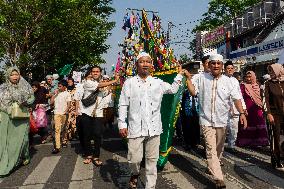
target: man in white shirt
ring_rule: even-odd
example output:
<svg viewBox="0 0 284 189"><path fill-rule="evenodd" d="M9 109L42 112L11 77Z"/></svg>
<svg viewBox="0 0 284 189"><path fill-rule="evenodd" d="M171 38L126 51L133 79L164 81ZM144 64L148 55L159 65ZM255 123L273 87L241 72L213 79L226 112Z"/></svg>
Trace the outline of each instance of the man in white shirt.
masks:
<svg viewBox="0 0 284 189"><path fill-rule="evenodd" d="M132 173L129 183L129 188L136 188L140 169L140 163L143 157L143 145L145 145L146 176L146 189L155 188L157 176L157 162L159 155L160 135L162 132L162 124L160 111L162 98L164 94L173 94L177 92L181 83L183 71L179 67L179 73L174 80L172 85L150 75L150 70L152 69L153 63L149 54L143 52L138 55L136 64L138 75L134 77L127 79L124 84L121 93L119 101L119 113L118 124L120 135L128 138L128 160ZM126 119L128 119L128 123L127 125Z"/></svg>
<svg viewBox="0 0 284 189"><path fill-rule="evenodd" d="M220 158L222 154L226 135L226 131L227 123L229 119L230 111L230 103L232 99L237 109L240 113L240 122L246 129L247 123L242 106L241 101L242 96L238 88L234 87L231 79L224 75L222 75L223 61L223 56L218 54L214 54L210 55L209 62L210 73L206 73L200 74L200 76L192 80L187 79L187 83L190 94L194 96L197 95L199 99L200 114L200 123L205 139L207 159L208 168L210 173L212 174L216 184L216 188L226 188L224 181L223 175L220 164ZM190 73L187 71L185 71L187 78L190 78Z"/></svg>
<svg viewBox="0 0 284 189"><path fill-rule="evenodd" d="M66 120L69 108L70 107L71 97L70 93L66 90L67 88L67 83L64 79L58 83L58 89L54 91L54 94L51 99L50 104L54 104L54 119L55 139L55 143L54 148L52 151L53 155L59 153L61 145L61 131L63 128L63 132L67 132L65 130ZM63 147L67 147L67 138L63 138ZM68 136L64 134L63 134L63 136Z"/></svg>
<svg viewBox="0 0 284 189"><path fill-rule="evenodd" d="M238 129L239 117L240 115L235 106L232 100L231 101L230 103L231 107L230 114L230 118L228 121L228 127L227 125L228 131L228 150L234 151L236 138L237 138ZM239 91L241 94L240 86L239 82L233 75L235 71L234 65L233 65L232 61L227 61L224 65L225 75L229 77L232 81L233 84ZM241 100L244 111L247 114L245 102L244 103L243 97Z"/></svg>
<svg viewBox="0 0 284 189"><path fill-rule="evenodd" d="M104 105L103 100L104 96L106 96L102 90L102 88L116 83L118 81L119 77L116 75L114 80L106 82L101 82L101 75L102 69L98 66L94 66L90 68L86 75L87 76L83 84L84 93L83 94L82 99L87 98L90 94L98 89L99 90L97 98L95 103L87 107L82 104L81 109L82 116L81 118L81 122L83 129L83 138L84 152L86 157L83 163L88 164L92 162L97 166L100 166L104 163L99 159L100 153L100 149L102 142L102 137L104 129L103 109ZM92 147L91 140L94 140L94 148Z"/></svg>
<svg viewBox="0 0 284 189"><path fill-rule="evenodd" d="M79 139L81 147L84 148L83 137L83 128L81 123L82 115L81 111L82 107L82 103L81 100L83 96L84 92L83 84L81 83L80 83L76 85L76 90L74 95L74 99L76 102L75 112L76 116L76 126L77 132Z"/></svg>

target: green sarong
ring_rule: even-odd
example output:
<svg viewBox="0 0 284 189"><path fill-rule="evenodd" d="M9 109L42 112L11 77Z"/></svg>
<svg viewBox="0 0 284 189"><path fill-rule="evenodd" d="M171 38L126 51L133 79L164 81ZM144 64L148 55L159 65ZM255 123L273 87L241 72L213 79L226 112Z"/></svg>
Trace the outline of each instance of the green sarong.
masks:
<svg viewBox="0 0 284 189"><path fill-rule="evenodd" d="M0 112L0 177L3 177L7 175L23 161L21 160L25 160L29 159L29 143L28 139L29 125L29 119L14 120L10 119L9 115L1 110Z"/></svg>

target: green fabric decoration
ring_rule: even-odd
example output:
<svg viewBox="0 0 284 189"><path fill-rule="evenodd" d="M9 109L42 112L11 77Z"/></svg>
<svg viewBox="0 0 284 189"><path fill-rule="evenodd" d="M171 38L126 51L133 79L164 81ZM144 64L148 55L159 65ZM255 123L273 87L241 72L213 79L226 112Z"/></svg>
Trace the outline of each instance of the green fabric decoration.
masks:
<svg viewBox="0 0 284 189"><path fill-rule="evenodd" d="M62 76L67 75L69 75L72 70L73 66L73 64L66 64L62 69L61 67L58 71L58 74Z"/></svg>
<svg viewBox="0 0 284 189"><path fill-rule="evenodd" d="M180 87L178 92L175 94L167 94L163 96L161 107L161 112L163 129L163 133L161 134L160 141L160 156L157 164L158 168L159 169L163 169L163 168L167 162L169 153L171 151L172 141L173 136L175 129L175 124L179 114L180 101L180 97L183 91L183 87ZM166 82L171 83L173 83L174 79L177 74L173 74L169 75L164 75L156 76Z"/></svg>

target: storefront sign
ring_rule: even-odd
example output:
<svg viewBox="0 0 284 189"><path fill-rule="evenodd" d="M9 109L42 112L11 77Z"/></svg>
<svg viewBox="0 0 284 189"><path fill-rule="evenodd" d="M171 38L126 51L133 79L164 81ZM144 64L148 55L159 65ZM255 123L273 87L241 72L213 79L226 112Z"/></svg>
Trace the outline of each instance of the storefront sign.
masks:
<svg viewBox="0 0 284 189"><path fill-rule="evenodd" d="M218 43L222 41L225 41L225 31L224 26L219 26L219 27L210 32L209 32L202 36L202 38L201 43L202 47L206 47L217 44Z"/></svg>
<svg viewBox="0 0 284 189"><path fill-rule="evenodd" d="M276 41L270 42L267 44L266 44L259 46L259 53L263 52L277 49L282 48L283 48L284 44L284 39L280 39L282 40L278 40Z"/></svg>
<svg viewBox="0 0 284 189"><path fill-rule="evenodd" d="M243 49L240 49L236 51L231 52L230 55L230 59L241 58L239 57L248 56L252 56L258 54L262 54L277 50L284 48L284 37L276 39L266 42Z"/></svg>

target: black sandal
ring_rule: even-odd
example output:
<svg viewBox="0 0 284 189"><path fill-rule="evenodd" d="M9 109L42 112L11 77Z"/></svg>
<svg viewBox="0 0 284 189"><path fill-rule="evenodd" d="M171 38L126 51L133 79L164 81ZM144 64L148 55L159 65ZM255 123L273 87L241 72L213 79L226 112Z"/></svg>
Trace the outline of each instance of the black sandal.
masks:
<svg viewBox="0 0 284 189"><path fill-rule="evenodd" d="M102 166L103 164L102 160L101 162L99 158L94 158L93 161L94 165L98 167Z"/></svg>
<svg viewBox="0 0 284 189"><path fill-rule="evenodd" d="M132 175L129 182L129 188L132 189L136 189L137 188L138 180L139 175Z"/></svg>

